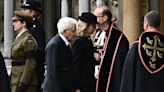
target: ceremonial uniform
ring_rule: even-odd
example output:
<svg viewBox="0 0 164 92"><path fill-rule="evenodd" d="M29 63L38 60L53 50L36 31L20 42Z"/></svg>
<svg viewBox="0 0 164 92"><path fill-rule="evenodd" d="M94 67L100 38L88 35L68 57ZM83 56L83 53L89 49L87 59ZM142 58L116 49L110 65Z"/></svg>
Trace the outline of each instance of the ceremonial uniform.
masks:
<svg viewBox="0 0 164 92"><path fill-rule="evenodd" d="M101 31L97 34L96 35L97 39L95 38L94 46L98 49L98 51L101 55L101 60L99 69L99 73L96 86L96 92L119 92L120 85L122 73L123 63L124 65L124 60L128 51L129 47L129 44L127 39L123 33L112 23L107 30Z"/></svg>
<svg viewBox="0 0 164 92"><path fill-rule="evenodd" d="M23 90L27 92L36 92L37 82L35 67L36 65L35 56L37 49L37 44L35 40L31 34L27 31L25 31L18 37L14 40L11 51L12 64L11 73L11 84L12 92L18 92L17 90L17 86L21 83L22 83L26 85Z"/></svg>
<svg viewBox="0 0 164 92"><path fill-rule="evenodd" d="M45 38L45 31L43 27L39 21L38 22L37 16L34 15L33 17L33 21L30 23L30 27L28 31L30 32L35 39L38 45L38 48L36 58L37 63L36 66L36 71L37 75L38 83L40 86L38 88L38 92L40 92L41 88L41 84L42 84L44 78L45 68L44 69L45 61L45 45L46 47ZM39 13L41 13L41 6L40 2L33 0L26 0L26 2L20 7L24 9L25 9L25 10L21 10L25 13L27 13L27 15L31 15L31 12L27 12L26 10L28 9L34 10L37 15L37 11Z"/></svg>
<svg viewBox="0 0 164 92"><path fill-rule="evenodd" d="M164 34L163 34L159 32L143 32L138 41L134 43L128 53L126 58L122 76L121 87L120 92L163 92L164 90L164 86L163 88L164 82L164 68L163 70L164 64Z"/></svg>
<svg viewBox="0 0 164 92"><path fill-rule="evenodd" d="M46 46L45 41L45 32L42 25L41 25L39 21L35 19L35 20L32 21L31 26L29 29L29 31L35 39L38 45L38 48L36 58L37 63L36 68L36 70L38 82L40 85L40 87L42 83L44 78L45 68L44 69L45 61L45 44Z"/></svg>

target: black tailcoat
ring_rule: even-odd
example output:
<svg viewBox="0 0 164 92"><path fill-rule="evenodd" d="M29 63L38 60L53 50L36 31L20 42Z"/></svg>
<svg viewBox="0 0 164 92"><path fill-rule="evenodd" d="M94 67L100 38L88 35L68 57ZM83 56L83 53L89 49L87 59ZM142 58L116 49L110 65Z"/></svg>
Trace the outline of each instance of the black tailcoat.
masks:
<svg viewBox="0 0 164 92"><path fill-rule="evenodd" d="M74 85L74 78L73 80L74 74L74 65L73 61L72 52L69 46L66 46L66 45L60 36L58 34L52 38L48 43L46 47L46 56L47 72L44 83L43 88L43 92L72 92Z"/></svg>

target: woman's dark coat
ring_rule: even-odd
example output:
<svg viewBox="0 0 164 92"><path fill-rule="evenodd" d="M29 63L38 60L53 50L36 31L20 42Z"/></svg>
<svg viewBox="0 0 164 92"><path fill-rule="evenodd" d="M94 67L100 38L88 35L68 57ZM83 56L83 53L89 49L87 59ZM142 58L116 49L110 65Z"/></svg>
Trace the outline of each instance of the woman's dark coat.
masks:
<svg viewBox="0 0 164 92"><path fill-rule="evenodd" d="M73 54L76 70L75 77L76 75L76 88L84 89L87 88L94 90L95 90L96 81L94 77L94 69L96 62L94 58L94 51L95 51L91 40L87 37L85 37L79 36L75 38L75 40L72 45Z"/></svg>

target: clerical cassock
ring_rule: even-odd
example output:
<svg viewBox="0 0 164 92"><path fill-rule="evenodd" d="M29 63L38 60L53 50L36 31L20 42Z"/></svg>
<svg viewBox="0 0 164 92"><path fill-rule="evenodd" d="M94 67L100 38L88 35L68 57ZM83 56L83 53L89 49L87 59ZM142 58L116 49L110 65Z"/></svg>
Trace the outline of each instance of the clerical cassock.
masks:
<svg viewBox="0 0 164 92"><path fill-rule="evenodd" d="M164 36L162 33L158 32L145 32L140 36L139 41L138 41L133 44L127 55L125 62L122 76L121 87L120 92L164 92L164 52Z"/></svg>

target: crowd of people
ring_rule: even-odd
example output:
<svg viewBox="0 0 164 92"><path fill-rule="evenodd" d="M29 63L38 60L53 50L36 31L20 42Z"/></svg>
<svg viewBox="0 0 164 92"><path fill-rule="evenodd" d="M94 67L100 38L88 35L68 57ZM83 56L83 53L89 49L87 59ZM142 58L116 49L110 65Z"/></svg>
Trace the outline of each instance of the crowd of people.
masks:
<svg viewBox="0 0 164 92"><path fill-rule="evenodd" d="M164 76L164 61L164 34L160 32L160 16L157 11L149 11L144 17L143 25L144 31L135 43L129 48L129 44L128 40L121 30L117 26L113 20L112 22L112 14L108 7L104 5L96 8L93 13L89 12L84 12L76 19L72 17L64 17L60 18L57 24L57 29L58 33L53 37L49 41L46 45L45 40L45 31L38 19L39 16L42 12L41 8L41 4L37 1L31 0L27 0L20 8L20 10L16 10L12 18L13 24L13 28L17 35L12 45L11 52L12 67L10 76L8 76L5 65L3 56L4 55L0 54L0 71L1 75L0 80L0 92L163 92L164 90L163 86ZM45 71L45 65L46 67L46 74Z"/></svg>

